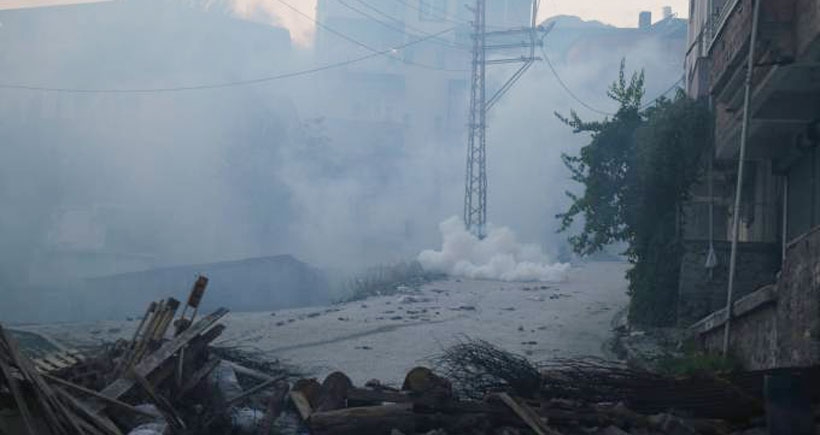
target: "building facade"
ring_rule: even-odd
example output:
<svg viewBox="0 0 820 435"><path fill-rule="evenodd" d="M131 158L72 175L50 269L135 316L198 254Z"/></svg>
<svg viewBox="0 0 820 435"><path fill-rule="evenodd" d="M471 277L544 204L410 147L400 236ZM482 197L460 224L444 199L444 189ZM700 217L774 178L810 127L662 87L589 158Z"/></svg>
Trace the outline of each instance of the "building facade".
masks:
<svg viewBox="0 0 820 435"><path fill-rule="evenodd" d="M757 40L751 41L755 4L754 0L731 0L727 1L693 1L690 34L690 49L687 59L687 89L691 97L709 98L714 112L714 146L709 157L711 168L695 191L695 201L688 205L686 232L690 245L682 269L680 294L684 320L710 315L694 325L703 345L713 349L720 346L726 312L719 310L726 300L725 269L729 259L727 249L730 236L744 108L746 66L752 42L755 48L754 69L752 76L745 175L742 187L737 279L735 283L735 317L730 347L745 364L755 368L813 364L820 358L820 302L816 296L820 288L820 238L817 231L820 225L820 162L817 149L820 140L820 0L760 0ZM711 272L701 263L710 240L717 250L717 266ZM702 211L711 205L711 212Z"/></svg>

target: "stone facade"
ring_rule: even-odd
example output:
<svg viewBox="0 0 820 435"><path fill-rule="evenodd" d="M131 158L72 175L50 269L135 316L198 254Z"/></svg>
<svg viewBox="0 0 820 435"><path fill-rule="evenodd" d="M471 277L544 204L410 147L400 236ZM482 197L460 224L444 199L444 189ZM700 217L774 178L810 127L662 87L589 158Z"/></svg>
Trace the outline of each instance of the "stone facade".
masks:
<svg viewBox="0 0 820 435"><path fill-rule="evenodd" d="M817 228L795 241L789 246L781 278L778 283L778 302L777 323L779 348L778 359L778 366L803 366L820 362L820 298L820 236L820 228Z"/></svg>
<svg viewBox="0 0 820 435"><path fill-rule="evenodd" d="M778 367L801 367L820 363L820 228L816 228L789 245L781 276L776 285L766 287L739 300L735 304L730 340L730 353L749 369L764 369ZM694 325L692 329L700 346L707 351L719 352L722 348L725 314L723 310L719 310Z"/></svg>
<svg viewBox="0 0 820 435"><path fill-rule="evenodd" d="M686 241L681 265L679 282L678 323L683 326L688 326L725 306L728 283L728 269L731 246L730 242L720 241L714 242L718 263L711 276L705 265L708 252L708 241ZM776 274L780 267L780 255L776 244L762 243L739 243L735 288L735 298L739 299L765 285L774 283Z"/></svg>

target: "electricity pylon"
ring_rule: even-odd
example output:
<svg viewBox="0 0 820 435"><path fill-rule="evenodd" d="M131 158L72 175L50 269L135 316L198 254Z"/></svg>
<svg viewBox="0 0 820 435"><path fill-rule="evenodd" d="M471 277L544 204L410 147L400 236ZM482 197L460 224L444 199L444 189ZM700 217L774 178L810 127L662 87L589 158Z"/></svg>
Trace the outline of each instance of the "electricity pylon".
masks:
<svg viewBox="0 0 820 435"><path fill-rule="evenodd" d="M495 104L523 75L538 58L534 56L536 47L542 44L543 38L549 30L536 26L536 20L539 0L533 0L531 22L529 27L486 32L486 0L476 0L472 25L472 41L471 86L468 128L467 161L465 182L464 221L466 228L482 240L486 236L487 208L486 137L487 113ZM512 63L523 63L517 71L487 100L486 96L486 66ZM487 52L494 50L506 50L519 47L529 49L528 55L514 58L487 59ZM491 45L487 45L487 40L499 36L514 36L523 34L527 39L519 42ZM541 37L536 36L541 33Z"/></svg>

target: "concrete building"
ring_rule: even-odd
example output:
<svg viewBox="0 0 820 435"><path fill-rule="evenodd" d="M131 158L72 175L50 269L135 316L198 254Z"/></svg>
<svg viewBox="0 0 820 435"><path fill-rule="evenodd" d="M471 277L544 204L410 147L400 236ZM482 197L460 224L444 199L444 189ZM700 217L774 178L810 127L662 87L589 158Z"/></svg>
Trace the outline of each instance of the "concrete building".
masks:
<svg viewBox="0 0 820 435"><path fill-rule="evenodd" d="M816 296L820 283L817 267L820 261L820 179L816 175L820 169L820 127L820 0L760 0L760 18L752 86L746 168L741 209L735 308L730 350L750 368L809 365L820 361L820 302ZM734 192L744 104L744 87L754 4L751 0L731 0L723 2L692 2L690 49L687 59L688 90L693 97L709 97L714 111L715 127L711 197L708 193L709 176L695 189L696 201L687 208L685 233L689 242L681 271L681 321L711 314L693 326L704 347L711 349L720 348L725 312L719 310L726 300L726 274ZM717 253L717 266L711 273L704 267L710 224ZM713 213L703 210L711 201Z"/></svg>

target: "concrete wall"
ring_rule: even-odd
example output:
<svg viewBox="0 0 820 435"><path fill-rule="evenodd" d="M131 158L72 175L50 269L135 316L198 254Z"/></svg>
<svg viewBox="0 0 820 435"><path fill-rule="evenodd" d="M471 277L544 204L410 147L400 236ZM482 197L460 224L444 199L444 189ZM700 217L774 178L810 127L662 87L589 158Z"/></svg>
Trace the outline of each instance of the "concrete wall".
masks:
<svg viewBox="0 0 820 435"><path fill-rule="evenodd" d="M762 369L778 367L801 367L820 363L820 280L820 228L816 228L791 244L788 248L782 273L776 285L765 287L742 298L734 304L734 316L730 338L730 353L749 369ZM719 352L722 348L725 311L718 310L691 327L698 344L705 350Z"/></svg>
<svg viewBox="0 0 820 435"><path fill-rule="evenodd" d="M685 251L681 265L678 308L678 324L689 325L696 321L725 306L731 243L723 241L714 243L718 264L711 276L705 266L708 249L708 241L687 241L685 245ZM778 247L776 244L762 243L740 243L735 284L735 297L740 298L765 285L774 283L776 274L780 267Z"/></svg>

